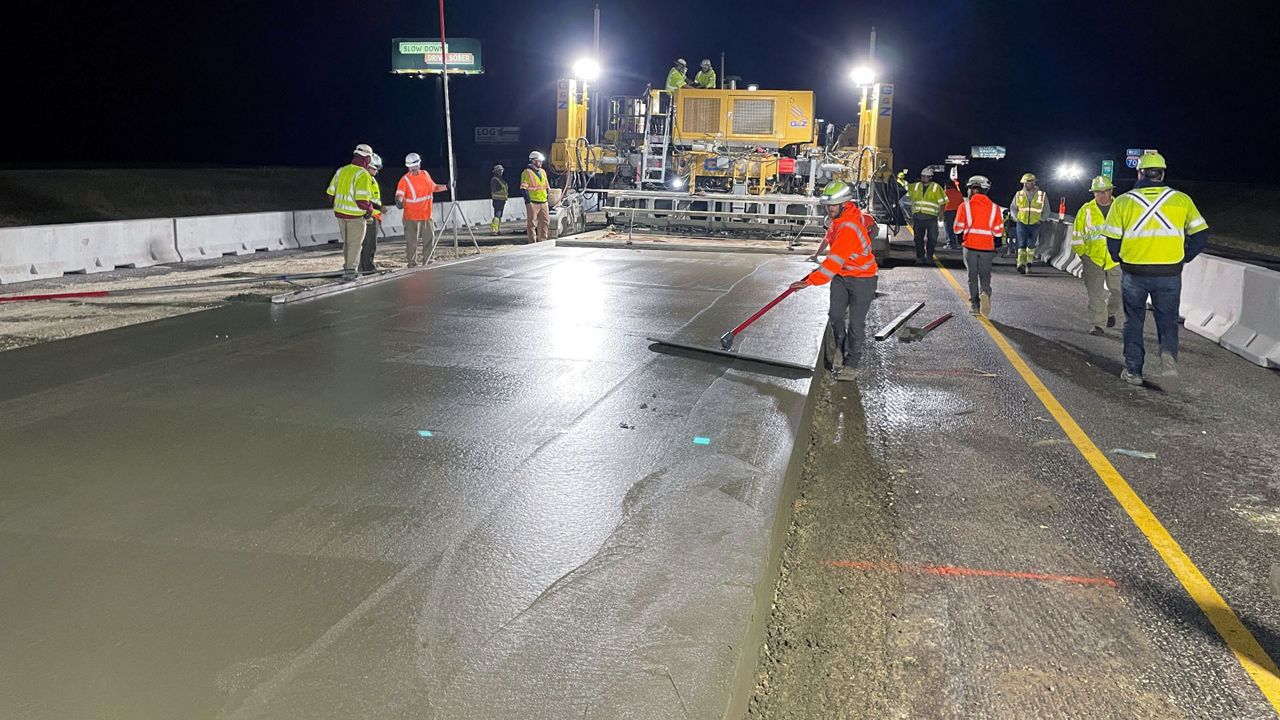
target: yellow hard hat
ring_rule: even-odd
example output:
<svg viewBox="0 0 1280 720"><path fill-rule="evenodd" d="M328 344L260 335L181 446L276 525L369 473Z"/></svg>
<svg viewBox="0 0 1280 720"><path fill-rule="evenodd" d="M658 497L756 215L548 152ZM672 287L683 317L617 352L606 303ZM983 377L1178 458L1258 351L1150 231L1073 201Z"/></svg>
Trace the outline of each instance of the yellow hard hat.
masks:
<svg viewBox="0 0 1280 720"><path fill-rule="evenodd" d="M1155 169L1167 169L1165 158L1160 153L1144 153L1139 159L1137 168L1138 170Z"/></svg>
<svg viewBox="0 0 1280 720"><path fill-rule="evenodd" d="M1115 188L1110 179L1105 176L1100 175L1093 178L1090 189L1091 192L1097 192Z"/></svg>
<svg viewBox="0 0 1280 720"><path fill-rule="evenodd" d="M1026 173L1021 177L1020 182L1026 182L1030 181L1033 182L1037 180L1036 176L1032 173Z"/></svg>

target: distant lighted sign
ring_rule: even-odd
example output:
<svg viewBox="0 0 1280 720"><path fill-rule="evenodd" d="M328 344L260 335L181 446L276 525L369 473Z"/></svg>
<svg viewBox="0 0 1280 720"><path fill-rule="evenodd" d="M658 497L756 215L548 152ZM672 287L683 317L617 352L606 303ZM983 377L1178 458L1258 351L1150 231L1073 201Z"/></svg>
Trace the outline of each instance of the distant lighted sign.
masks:
<svg viewBox="0 0 1280 720"><path fill-rule="evenodd" d="M1003 159L1006 155L1006 148L1003 146L972 146L970 156L975 159Z"/></svg>
<svg viewBox="0 0 1280 720"><path fill-rule="evenodd" d="M393 38L392 72L399 74L441 74L444 70L447 59L448 73L453 74L478 75L483 73L481 46L480 40L472 38L452 38L448 40L447 57L443 45L439 39L424 38Z"/></svg>

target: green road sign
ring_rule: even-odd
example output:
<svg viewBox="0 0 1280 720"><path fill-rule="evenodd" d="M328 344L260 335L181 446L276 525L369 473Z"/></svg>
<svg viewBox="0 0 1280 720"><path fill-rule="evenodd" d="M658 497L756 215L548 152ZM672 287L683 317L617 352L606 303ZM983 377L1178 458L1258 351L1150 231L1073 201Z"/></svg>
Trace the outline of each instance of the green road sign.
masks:
<svg viewBox="0 0 1280 720"><path fill-rule="evenodd" d="M448 40L448 58L443 55L441 41L437 38L394 38L393 42L392 61L392 72L398 74L442 74L447 59L449 74L480 75L483 71L480 40L472 38L452 38Z"/></svg>
<svg viewBox="0 0 1280 720"><path fill-rule="evenodd" d="M1101 174L1109 180L1114 180L1114 162L1111 160L1104 160L1102 163L1102 170Z"/></svg>

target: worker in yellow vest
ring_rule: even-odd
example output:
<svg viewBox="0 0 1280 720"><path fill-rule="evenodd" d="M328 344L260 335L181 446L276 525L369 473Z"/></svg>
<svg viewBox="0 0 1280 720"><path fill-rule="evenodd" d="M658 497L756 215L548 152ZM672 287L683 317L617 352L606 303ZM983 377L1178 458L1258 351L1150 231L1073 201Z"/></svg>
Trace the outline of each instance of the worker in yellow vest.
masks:
<svg viewBox="0 0 1280 720"><path fill-rule="evenodd" d="M380 186L376 177L384 165L380 156L375 153L371 156L368 171L372 180L370 198L372 212L370 221L366 226L366 232L361 246L359 266L359 272L367 274L375 272L374 255L376 251L377 237L381 227L383 208L381 201Z"/></svg>
<svg viewBox="0 0 1280 720"><path fill-rule="evenodd" d="M939 216L947 200L946 193L940 185L933 181L933 170L927 166L921 171L919 181L908 185L907 193L911 206L913 232L915 244L917 266L933 262L939 232Z"/></svg>
<svg viewBox="0 0 1280 720"><path fill-rule="evenodd" d="M1143 336L1147 303L1150 298L1157 331L1162 382L1177 378L1178 330L1182 267L1205 249L1209 239L1207 222L1188 195L1168 187L1165 180L1166 162L1162 155L1153 152L1142 155L1138 163L1139 178L1133 190L1116 199L1101 230L1106 239L1110 256L1122 269L1122 296L1125 318L1123 333L1125 368L1119 377L1130 385L1143 385L1145 355Z"/></svg>
<svg viewBox="0 0 1280 720"><path fill-rule="evenodd" d="M713 89L717 87L717 77L715 72L709 59L703 59L700 64L700 70L695 76L693 85L697 88L704 89Z"/></svg>
<svg viewBox="0 0 1280 720"><path fill-rule="evenodd" d="M501 164L497 164L493 167L491 181L491 197L493 216L491 223L491 235L498 235L505 206L509 196L508 185L503 179L504 168Z"/></svg>
<svg viewBox="0 0 1280 720"><path fill-rule="evenodd" d="M367 169L374 151L368 144L360 143L355 149L350 163L337 170L329 183L327 193L337 221L344 248L344 279L350 280L358 277L358 264L367 225L370 221L373 209L371 201L373 180Z"/></svg>
<svg viewBox="0 0 1280 720"><path fill-rule="evenodd" d="M686 61L680 57L669 71L666 81L665 90L669 92L673 92L682 88L688 85L688 81L686 75L688 67Z"/></svg>
<svg viewBox="0 0 1280 720"><path fill-rule="evenodd" d="M1046 193L1037 187L1037 177L1031 173L1026 173L1020 178L1024 187L1015 194L1010 209L1016 222L1017 258L1016 263L1018 272L1024 274L1029 273L1029 265L1034 258L1034 251L1036 246L1038 230L1046 202Z"/></svg>
<svg viewBox="0 0 1280 720"><path fill-rule="evenodd" d="M1088 297L1087 306L1092 326L1090 334L1096 336L1106 335L1103 326L1112 327L1116 326L1116 315L1121 309L1121 271L1118 263L1110 257L1102 230L1113 202L1114 187L1110 179L1104 176L1097 176L1092 180L1090 189L1094 197L1077 211L1072 232L1072 250L1082 261L1082 273Z"/></svg>
<svg viewBox="0 0 1280 720"><path fill-rule="evenodd" d="M522 171L520 189L526 193L527 232L530 243L548 239L549 235L548 180L546 172L542 167L545 157L539 151L532 151L529 156L529 165Z"/></svg>

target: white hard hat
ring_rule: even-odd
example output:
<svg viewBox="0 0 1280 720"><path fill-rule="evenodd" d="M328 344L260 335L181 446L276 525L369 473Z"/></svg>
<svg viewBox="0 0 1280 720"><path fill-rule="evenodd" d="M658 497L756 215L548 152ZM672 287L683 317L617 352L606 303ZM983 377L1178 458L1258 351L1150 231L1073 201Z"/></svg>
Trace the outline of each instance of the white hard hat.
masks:
<svg viewBox="0 0 1280 720"><path fill-rule="evenodd" d="M380 155L376 154L372 154L370 163L371 167L378 170L382 169L383 165L382 159Z"/></svg>
<svg viewBox="0 0 1280 720"><path fill-rule="evenodd" d="M357 145L353 153L354 155L362 157L369 157L373 155L372 147L367 144L362 143Z"/></svg>
<svg viewBox="0 0 1280 720"><path fill-rule="evenodd" d="M419 154L415 152L407 154L404 161L407 168L415 168L421 166L421 158Z"/></svg>
<svg viewBox="0 0 1280 720"><path fill-rule="evenodd" d="M687 67L687 63L684 58L679 58L675 61L678 66L682 66Z"/></svg>
<svg viewBox="0 0 1280 720"><path fill-rule="evenodd" d="M701 67L705 69L710 69L713 65L709 59L703 59L700 64Z"/></svg>
<svg viewBox="0 0 1280 720"><path fill-rule="evenodd" d="M504 170L503 166L500 164L496 164L493 168L493 172L503 172Z"/></svg>
<svg viewBox="0 0 1280 720"><path fill-rule="evenodd" d="M535 150L530 153L528 157L531 162L535 160L540 161L545 161L545 156L540 152Z"/></svg>
<svg viewBox="0 0 1280 720"><path fill-rule="evenodd" d="M980 175L974 175L967 180L966 187L976 187L985 190L990 188L990 181L986 176Z"/></svg>

